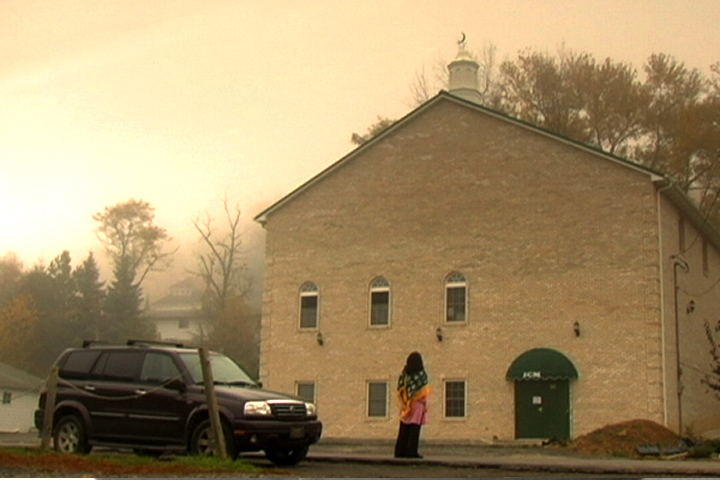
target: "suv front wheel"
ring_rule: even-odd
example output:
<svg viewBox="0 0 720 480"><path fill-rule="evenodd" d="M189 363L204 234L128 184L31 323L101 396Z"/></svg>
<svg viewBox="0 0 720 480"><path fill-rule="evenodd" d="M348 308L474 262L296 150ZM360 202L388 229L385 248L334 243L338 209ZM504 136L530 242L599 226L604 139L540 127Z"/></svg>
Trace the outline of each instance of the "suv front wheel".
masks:
<svg viewBox="0 0 720 480"><path fill-rule="evenodd" d="M194 455L208 456L216 454L212 426L210 420L208 419L199 423L193 432L191 439L190 453ZM225 423L221 421L225 440L226 452L229 458L234 459L238 456L231 430Z"/></svg>
<svg viewBox="0 0 720 480"><path fill-rule="evenodd" d="M81 418L76 415L66 415L59 420L55 428L54 437L54 449L60 453L79 454L85 454L90 452L91 448L88 444L85 426Z"/></svg>

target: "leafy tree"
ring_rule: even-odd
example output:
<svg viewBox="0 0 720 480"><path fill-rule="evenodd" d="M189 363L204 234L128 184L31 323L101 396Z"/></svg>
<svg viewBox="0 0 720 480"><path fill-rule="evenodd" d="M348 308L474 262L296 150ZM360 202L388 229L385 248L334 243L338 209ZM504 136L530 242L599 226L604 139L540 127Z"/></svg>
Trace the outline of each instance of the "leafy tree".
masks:
<svg viewBox="0 0 720 480"><path fill-rule="evenodd" d="M700 104L703 93L703 82L698 70L690 70L670 56L662 54L653 54L649 59L644 68L647 77L644 86L649 100L644 109L644 140L634 154L638 160L649 167L677 174L684 188L686 188L690 179L686 155L681 146L681 139L688 121L692 122L691 115Z"/></svg>
<svg viewBox="0 0 720 480"><path fill-rule="evenodd" d="M22 263L13 252L9 252L0 259L0 307L12 299L19 289L24 273Z"/></svg>
<svg viewBox="0 0 720 480"><path fill-rule="evenodd" d="M374 137L381 133L392 125L396 120L391 119L378 116L378 120L368 128L365 134L353 133L351 137L352 143L359 146L365 143Z"/></svg>
<svg viewBox="0 0 720 480"><path fill-rule="evenodd" d="M104 304L105 313L104 322L97 330L101 339L116 341L121 341L130 336L141 338L154 338L156 334L154 326L140 315L142 300L141 283L150 271L158 271L167 265L174 251L168 252L163 250L165 244L171 240L165 229L154 224L154 209L147 202L132 199L104 209L92 216L99 223L97 234L113 264L114 280L109 286Z"/></svg>
<svg viewBox="0 0 720 480"><path fill-rule="evenodd" d="M511 115L559 134L585 141L581 132L578 103L571 90L567 86L567 78L572 67L572 58L564 58L558 59L548 54L526 51L518 55L516 62L504 61L499 68L503 76L503 97L501 108Z"/></svg>
<svg viewBox="0 0 720 480"><path fill-rule="evenodd" d="M174 252L167 252L163 251L164 244L171 240L165 229L154 224L154 209L149 203L139 200L131 199L106 208L92 216L98 222L97 235L116 268L122 264L124 269L130 269L135 274L137 285L141 284L148 272L161 269L166 266Z"/></svg>
<svg viewBox="0 0 720 480"><path fill-rule="evenodd" d="M35 308L32 296L28 294L17 294L0 309L0 361L10 364L22 369L38 372L35 356L39 313Z"/></svg>
<svg viewBox="0 0 720 480"><path fill-rule="evenodd" d="M77 313L75 333L78 339L100 339L100 327L103 317L103 303L105 298L104 283L99 280L100 276L99 268L91 251L84 262L73 271L73 278L76 286L75 307Z"/></svg>
<svg viewBox="0 0 720 480"><path fill-rule="evenodd" d="M68 250L59 255L46 267L39 263L25 276L21 291L32 297L34 307L38 314L36 335L33 347L34 352L35 368L44 372L62 350L72 345L75 339L75 324L76 312L74 303L75 289L71 273L71 260Z"/></svg>
<svg viewBox="0 0 720 480"><path fill-rule="evenodd" d="M135 282L135 272L133 268L131 258L126 256L120 259L119 263L115 265L114 274L114 279L108 289L104 304L105 320L98 328L99 338L107 341L120 342L131 338L154 339L157 335L154 325L145 318L141 316L142 292L140 285Z"/></svg>
<svg viewBox="0 0 720 480"><path fill-rule="evenodd" d="M579 106L582 134L588 143L612 154L626 154L629 143L639 137L642 125L642 107L648 101L641 84L637 79L636 70L626 63L615 63L608 58L599 65L590 55L582 55L572 62L568 81Z"/></svg>
<svg viewBox="0 0 720 480"><path fill-rule="evenodd" d="M225 307L214 320L211 328L207 333L207 344L209 348L224 353L234 359L244 367L247 371L257 379L259 372L260 315L254 312L242 296L232 295L226 299Z"/></svg>
<svg viewBox="0 0 720 480"><path fill-rule="evenodd" d="M72 273L71 259L69 251L65 250L51 262L47 269L47 273L52 281L53 284L52 299L54 306L54 310L60 314L66 322L75 315L74 308L73 299L75 295L75 285Z"/></svg>

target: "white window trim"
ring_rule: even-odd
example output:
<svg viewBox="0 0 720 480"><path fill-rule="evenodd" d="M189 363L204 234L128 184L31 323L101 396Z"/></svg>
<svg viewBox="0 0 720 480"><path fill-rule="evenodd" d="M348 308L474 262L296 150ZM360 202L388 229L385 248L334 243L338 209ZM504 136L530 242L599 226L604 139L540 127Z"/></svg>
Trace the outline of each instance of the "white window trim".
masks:
<svg viewBox="0 0 720 480"><path fill-rule="evenodd" d="M468 380L465 378L443 378L442 410L443 420L451 422L464 422L468 420L468 393L469 389ZM463 398L464 405L463 409L465 414L461 417L448 417L446 409L447 395L447 383L451 383L462 382L464 385L464 400Z"/></svg>
<svg viewBox="0 0 720 480"><path fill-rule="evenodd" d="M299 385L313 385L313 398L311 402L317 407L317 382L314 380L299 380L295 382L295 393L299 398Z"/></svg>
<svg viewBox="0 0 720 480"><path fill-rule="evenodd" d="M389 402L390 388L390 382L386 379L371 379L366 381L366 389L365 414L366 420L385 420L389 418L389 414L390 406ZM369 412L370 408L370 385L379 383L385 384L386 388L385 403L385 415L381 416L370 416Z"/></svg>
<svg viewBox="0 0 720 480"><path fill-rule="evenodd" d="M314 282L304 282L301 286L298 301L298 321L297 326L300 331L317 331L320 327L320 290ZM309 297L316 297L316 304L315 327L302 327L302 299ZM314 287L314 290L304 290L305 286L310 286Z"/></svg>
<svg viewBox="0 0 720 480"><path fill-rule="evenodd" d="M469 305L470 301L469 288L469 283L465 274L457 270L445 275L443 292L444 296L443 303L444 303L443 318L443 324L448 325L464 325L468 323L469 319ZM447 300L448 294L448 289L455 287L464 287L465 291L465 302L464 321L448 321L447 314L448 304ZM462 275L464 281L450 281L450 277L456 274Z"/></svg>
<svg viewBox="0 0 720 480"><path fill-rule="evenodd" d="M392 293L390 284L385 277L379 276L372 279L370 286L368 300L368 326L371 328L390 328L392 324ZM373 293L377 293L380 292L388 292L388 316L386 324L372 324L372 310L373 304L372 299ZM378 280L384 280L387 285L377 286L372 285Z"/></svg>

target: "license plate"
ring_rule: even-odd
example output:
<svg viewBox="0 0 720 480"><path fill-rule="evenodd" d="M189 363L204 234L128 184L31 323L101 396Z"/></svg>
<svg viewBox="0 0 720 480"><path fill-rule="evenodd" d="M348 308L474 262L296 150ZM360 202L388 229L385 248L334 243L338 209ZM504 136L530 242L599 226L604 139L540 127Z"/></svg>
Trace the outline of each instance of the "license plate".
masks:
<svg viewBox="0 0 720 480"><path fill-rule="evenodd" d="M291 427L290 432L290 438L296 439L298 438L302 438L305 436L305 432L304 427L300 426L301 427Z"/></svg>

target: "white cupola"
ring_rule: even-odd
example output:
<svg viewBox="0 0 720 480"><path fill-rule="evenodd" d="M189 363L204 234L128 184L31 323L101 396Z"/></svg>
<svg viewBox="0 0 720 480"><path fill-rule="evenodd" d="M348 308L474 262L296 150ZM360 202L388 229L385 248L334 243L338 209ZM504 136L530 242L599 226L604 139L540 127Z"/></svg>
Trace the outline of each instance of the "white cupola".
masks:
<svg viewBox="0 0 720 480"><path fill-rule="evenodd" d="M458 43L458 52L456 58L448 65L449 77L449 93L470 101L480 104L482 101L482 97L478 89L478 77L479 65L473 58L466 48L466 37L463 32L462 38Z"/></svg>

